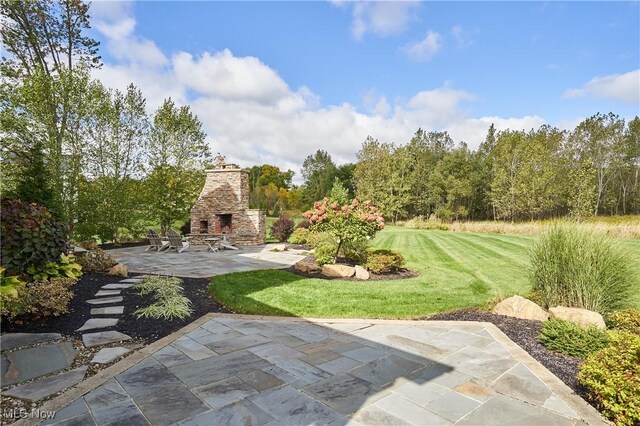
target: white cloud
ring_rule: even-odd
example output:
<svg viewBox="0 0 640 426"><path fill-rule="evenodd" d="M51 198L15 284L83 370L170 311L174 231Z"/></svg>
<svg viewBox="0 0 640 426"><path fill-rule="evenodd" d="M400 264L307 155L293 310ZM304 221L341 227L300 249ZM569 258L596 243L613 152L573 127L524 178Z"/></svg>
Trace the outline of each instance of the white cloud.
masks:
<svg viewBox="0 0 640 426"><path fill-rule="evenodd" d="M463 28L463 27L459 25L454 25L451 30L451 34L456 41L457 47L462 49L471 46L474 42L468 36L467 32Z"/></svg>
<svg viewBox="0 0 640 426"><path fill-rule="evenodd" d="M119 63L105 65L93 74L107 86L124 90L131 81L140 88L147 99L148 112L152 113L169 96L178 104L189 104L202 123L213 152L221 152L230 160L244 167L266 163L297 171L296 183L300 183L299 169L305 157L319 149L327 150L338 164L355 160L355 155L368 135L387 142L406 143L419 127L428 130L448 130L456 141L464 140L474 149L485 138L487 129L492 122L499 128L534 128L545 121L539 117L506 118L494 117L470 118L463 105L474 100L475 96L446 82L440 87L420 91L408 99L389 100L382 94L371 91L363 96L364 112L349 103L322 106L317 95L308 87L290 88L275 70L255 57L235 55L229 50L196 54L177 52L169 58L153 56L155 42L137 37L134 32L112 30L108 48ZM111 19L102 18L112 28L118 28L131 19L130 10L111 11ZM148 55L145 60L134 60L126 55L112 53L128 48Z"/></svg>
<svg viewBox="0 0 640 426"><path fill-rule="evenodd" d="M332 1L333 4L339 7L348 7L352 9L353 16L351 30L354 37L359 40L368 32L374 33L379 36L383 37L403 32L415 18L416 9L420 6L418 1L374 1L368 2L360 1L354 2Z"/></svg>
<svg viewBox="0 0 640 426"><path fill-rule="evenodd" d="M254 57L235 57L230 50L226 49L216 54L203 53L201 57L194 60L191 54L183 52L178 53L173 59L174 71L178 79L187 87L196 91L200 94L219 97L228 100L251 100L270 103L280 100L289 93L289 88L276 72Z"/></svg>
<svg viewBox="0 0 640 426"><path fill-rule="evenodd" d="M442 49L442 38L440 34L432 31L428 31L424 39L410 44L402 48L403 52L411 59L416 61L423 62L431 60L435 54L436 54Z"/></svg>
<svg viewBox="0 0 640 426"><path fill-rule="evenodd" d="M567 89L564 93L565 98L589 97L614 99L632 103L636 103L640 101L640 69L621 74L613 74L601 77L596 77L591 80L580 88L573 88Z"/></svg>

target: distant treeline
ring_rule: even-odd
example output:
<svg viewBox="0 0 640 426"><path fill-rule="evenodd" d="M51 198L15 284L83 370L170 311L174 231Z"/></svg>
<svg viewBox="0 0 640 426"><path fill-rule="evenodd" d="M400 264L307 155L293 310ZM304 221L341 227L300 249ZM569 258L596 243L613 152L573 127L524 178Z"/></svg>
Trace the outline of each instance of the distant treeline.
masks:
<svg viewBox="0 0 640 426"><path fill-rule="evenodd" d="M491 124L485 140L475 152L464 143L456 144L446 132L426 132L419 128L408 144L383 143L369 136L358 153L353 178L357 196L362 199L371 199L382 211L387 218L394 221L415 217L436 217L442 220L473 220L486 219L527 220L571 215L579 218L594 215L640 214L640 119L636 117L628 122L611 113L607 115L597 114L583 121L571 132L545 125L529 132L512 130L498 131Z"/></svg>

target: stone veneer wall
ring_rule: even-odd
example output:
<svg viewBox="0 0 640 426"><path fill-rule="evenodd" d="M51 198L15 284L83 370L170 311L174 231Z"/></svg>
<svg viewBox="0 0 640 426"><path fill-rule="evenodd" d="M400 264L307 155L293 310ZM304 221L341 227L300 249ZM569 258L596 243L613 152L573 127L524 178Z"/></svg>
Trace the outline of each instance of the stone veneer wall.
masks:
<svg viewBox="0 0 640 426"><path fill-rule="evenodd" d="M232 214L232 234L237 244L250 245L264 244L266 240L266 221L264 212L260 210L249 210L249 189L248 172L234 165L226 164L222 167L206 171L207 175L205 184L197 201L191 211L191 229L193 233L200 232L200 220L208 220L208 234L215 234L216 215L223 214Z"/></svg>

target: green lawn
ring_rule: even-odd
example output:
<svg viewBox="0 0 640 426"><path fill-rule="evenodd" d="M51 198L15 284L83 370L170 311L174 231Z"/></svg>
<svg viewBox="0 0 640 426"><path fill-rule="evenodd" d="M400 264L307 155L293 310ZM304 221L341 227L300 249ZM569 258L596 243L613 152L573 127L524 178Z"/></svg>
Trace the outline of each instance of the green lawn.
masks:
<svg viewBox="0 0 640 426"><path fill-rule="evenodd" d="M404 280L360 282L354 281L308 279L283 271L272 270L230 274L214 278L210 288L216 299L237 313L317 317L389 318L412 318L463 307L482 307L499 297L507 297L514 294L526 294L530 289L525 269L528 261L527 251L533 237L496 234L481 234L419 230L388 226L373 242L375 247L399 250L405 257L409 268L420 273L419 277ZM640 260L640 240L624 240L636 257ZM640 308L640 296L632 303ZM636 294L640 294L640 280Z"/></svg>

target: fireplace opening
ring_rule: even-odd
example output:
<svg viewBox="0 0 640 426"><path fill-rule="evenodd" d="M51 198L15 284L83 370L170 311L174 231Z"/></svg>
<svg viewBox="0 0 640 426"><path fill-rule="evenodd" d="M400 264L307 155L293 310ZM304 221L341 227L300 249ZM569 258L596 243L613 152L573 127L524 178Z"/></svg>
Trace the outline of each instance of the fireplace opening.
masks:
<svg viewBox="0 0 640 426"><path fill-rule="evenodd" d="M208 233L208 221L206 220L200 220L199 231L199 233L204 234Z"/></svg>
<svg viewBox="0 0 640 426"><path fill-rule="evenodd" d="M227 233L231 233L232 229L232 214L221 214L216 216L216 233L226 234Z"/></svg>

